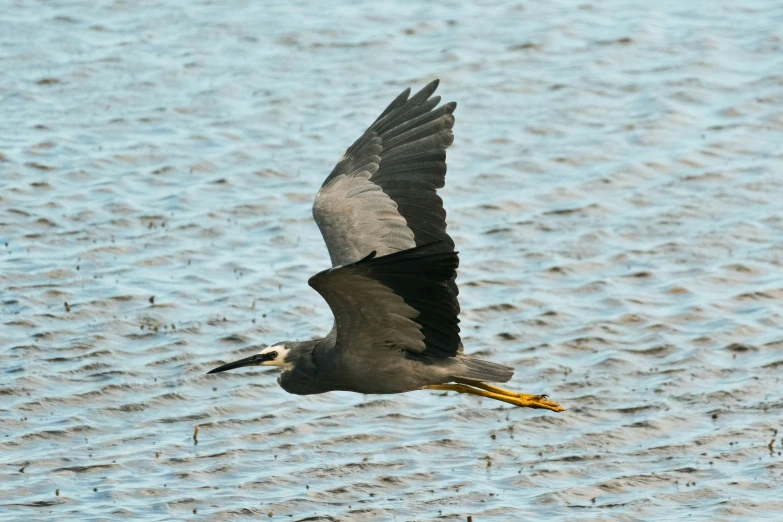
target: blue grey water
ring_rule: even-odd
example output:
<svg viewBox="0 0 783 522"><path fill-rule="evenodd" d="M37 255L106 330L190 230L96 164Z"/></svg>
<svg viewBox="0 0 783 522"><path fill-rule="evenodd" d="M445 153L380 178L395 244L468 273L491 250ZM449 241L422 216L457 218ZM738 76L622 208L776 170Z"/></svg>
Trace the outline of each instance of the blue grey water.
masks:
<svg viewBox="0 0 783 522"><path fill-rule="evenodd" d="M72 0L68 2L4 2L0 13L0 520L466 520L780 520L783 500L783 24L781 4L764 0L698 2L648 1L524 2L145 2ZM451 232L461 253L462 324L466 351L517 367L512 389L549 394L568 410L560 414L516 408L474 397L418 392L389 397L339 393L302 397L285 394L265 368L205 376L205 371L276 341L322 336L332 324L328 307L305 281L330 263L309 209L315 192L341 153L404 87L417 88L440 77L440 94L459 103L444 198Z"/></svg>

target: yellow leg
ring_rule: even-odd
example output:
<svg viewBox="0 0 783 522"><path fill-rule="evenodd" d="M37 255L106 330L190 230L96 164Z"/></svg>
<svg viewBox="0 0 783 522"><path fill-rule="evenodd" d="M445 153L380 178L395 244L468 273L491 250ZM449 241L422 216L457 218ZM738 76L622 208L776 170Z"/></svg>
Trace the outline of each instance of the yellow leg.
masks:
<svg viewBox="0 0 783 522"><path fill-rule="evenodd" d="M539 400L546 399L548 396L544 394L542 395L534 395L515 392L498 387L480 381L476 381L471 383L468 385L478 388L497 394L502 395L530 400Z"/></svg>
<svg viewBox="0 0 783 522"><path fill-rule="evenodd" d="M545 409L557 412L564 410L556 402L547 400L544 396L538 396L511 392L483 383L477 383L475 387L465 384L441 384L424 386L423 389L428 389L450 391L454 391L460 393L466 393L488 398L508 403L516 406ZM491 389L501 390L505 393L498 393L488 390Z"/></svg>

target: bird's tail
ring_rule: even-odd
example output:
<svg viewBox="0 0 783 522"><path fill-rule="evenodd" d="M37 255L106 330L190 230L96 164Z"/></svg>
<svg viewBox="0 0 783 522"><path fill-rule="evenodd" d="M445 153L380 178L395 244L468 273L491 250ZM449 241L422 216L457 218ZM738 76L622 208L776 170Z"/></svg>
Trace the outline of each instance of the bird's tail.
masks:
<svg viewBox="0 0 783 522"><path fill-rule="evenodd" d="M463 367L458 375L453 376L458 379L465 379L481 381L498 382L506 382L510 380L514 372L513 368L508 366L487 361L465 356L457 356Z"/></svg>

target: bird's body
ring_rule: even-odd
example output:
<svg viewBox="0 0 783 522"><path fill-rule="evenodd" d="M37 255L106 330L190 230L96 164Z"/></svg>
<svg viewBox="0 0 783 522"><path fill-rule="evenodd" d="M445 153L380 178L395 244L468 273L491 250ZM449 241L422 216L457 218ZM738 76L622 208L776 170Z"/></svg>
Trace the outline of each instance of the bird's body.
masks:
<svg viewBox="0 0 783 522"><path fill-rule="evenodd" d="M304 395L343 390L369 394L390 394L426 389L450 390L479 395L518 405L561 411L560 406L540 395L517 394L485 383L507 381L513 376L513 368L464 355L458 324L459 307L456 280L458 260L451 237L447 233L442 201L435 191L445 185L446 150L453 142L454 102L437 107L440 97L432 96L439 82L434 81L409 99L409 89L402 93L343 155L316 195L313 212L334 266L311 277L308 283L326 299L336 319L327 337L311 341L279 343L262 350L259 354L216 368L211 373L252 365L270 365L282 368L278 383L289 393Z"/></svg>
<svg viewBox="0 0 783 522"><path fill-rule="evenodd" d="M283 371L278 378L279 385L289 393L301 395L324 393L330 391L348 391L369 394L392 394L417 390L429 384L448 382L452 380L449 375L450 361L441 361L447 364L437 364L423 365L420 361L392 355L373 361L373 367L369 372L361 362L343 359L336 344L336 336L330 335L325 338L296 344L292 351L293 358L296 362L291 370ZM345 376L351 376L350 382L346 382Z"/></svg>

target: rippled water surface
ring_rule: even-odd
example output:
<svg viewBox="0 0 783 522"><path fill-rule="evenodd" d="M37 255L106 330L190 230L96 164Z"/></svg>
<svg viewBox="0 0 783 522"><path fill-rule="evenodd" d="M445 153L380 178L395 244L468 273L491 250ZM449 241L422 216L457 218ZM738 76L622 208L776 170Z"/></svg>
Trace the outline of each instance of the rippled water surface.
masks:
<svg viewBox="0 0 783 522"><path fill-rule="evenodd" d="M662 2L385 3L147 2L6 2L0 13L0 519L409 520L711 520L780 520L783 503L783 76L783 10L772 1ZM328 307L305 281L330 263L309 211L314 193L343 151L403 88L421 86L439 76L441 95L459 103L445 197L451 232L461 252L460 284L465 351L516 366L513 389L548 393L568 410L560 414L514 408L474 397L418 392L391 397L339 393L302 397L285 394L268 370L253 369L208 376L205 371L277 341L323 335L332 323Z"/></svg>

